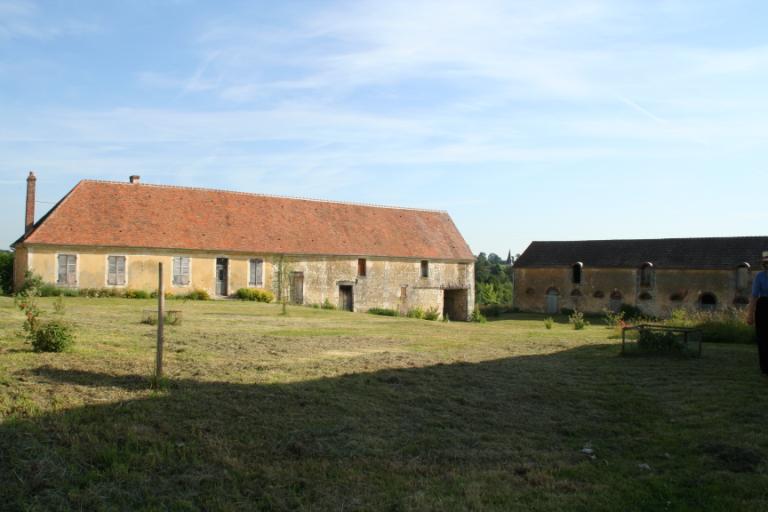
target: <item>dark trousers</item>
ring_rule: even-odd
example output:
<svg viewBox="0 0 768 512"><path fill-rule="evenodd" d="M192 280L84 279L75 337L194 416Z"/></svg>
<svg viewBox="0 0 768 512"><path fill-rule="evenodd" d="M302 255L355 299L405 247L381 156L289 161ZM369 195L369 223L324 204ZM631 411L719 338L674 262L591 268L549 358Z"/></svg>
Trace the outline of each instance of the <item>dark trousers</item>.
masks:
<svg viewBox="0 0 768 512"><path fill-rule="evenodd" d="M757 302L755 317L755 323L760 366L761 370L764 374L768 374L768 297L760 297Z"/></svg>

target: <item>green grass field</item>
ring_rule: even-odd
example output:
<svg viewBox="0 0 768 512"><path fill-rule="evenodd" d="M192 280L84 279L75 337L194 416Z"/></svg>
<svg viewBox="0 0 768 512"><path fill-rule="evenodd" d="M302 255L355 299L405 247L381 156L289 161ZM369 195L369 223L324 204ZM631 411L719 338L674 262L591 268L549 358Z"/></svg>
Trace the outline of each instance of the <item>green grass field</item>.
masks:
<svg viewBox="0 0 768 512"><path fill-rule="evenodd" d="M278 305L235 302L169 302L169 307L183 310L183 325L167 328L166 366L168 381L163 391L151 391L155 328L140 323L142 309L154 306L151 300L65 298L66 318L77 326L77 345L71 353L34 354L20 335L23 317L9 298L1 298L0 315L0 510L554 510L768 510L768 380L759 374L753 345L705 345L702 359L618 356L619 344L602 325L575 332L564 322L547 331L540 317L518 315L485 324L447 323L298 308L281 317ZM40 299L50 318L54 300Z"/></svg>

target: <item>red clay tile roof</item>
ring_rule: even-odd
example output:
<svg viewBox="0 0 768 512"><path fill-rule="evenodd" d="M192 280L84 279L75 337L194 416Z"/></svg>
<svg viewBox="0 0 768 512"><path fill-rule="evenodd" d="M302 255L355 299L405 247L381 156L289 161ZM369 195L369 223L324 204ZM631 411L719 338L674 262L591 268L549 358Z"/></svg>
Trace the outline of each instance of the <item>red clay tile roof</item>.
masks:
<svg viewBox="0 0 768 512"><path fill-rule="evenodd" d="M55 245L124 247L227 251L252 253L375 256L474 261L473 254L447 212L373 206L192 188L94 181L81 182L45 216L39 220L30 234L16 243Z"/></svg>

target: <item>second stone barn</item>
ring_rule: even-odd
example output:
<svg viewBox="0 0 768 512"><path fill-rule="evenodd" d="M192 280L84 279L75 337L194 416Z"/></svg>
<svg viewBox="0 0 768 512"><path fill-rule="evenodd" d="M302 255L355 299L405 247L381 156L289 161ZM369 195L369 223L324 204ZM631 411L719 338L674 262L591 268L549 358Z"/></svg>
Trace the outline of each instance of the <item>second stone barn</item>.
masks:
<svg viewBox="0 0 768 512"><path fill-rule="evenodd" d="M278 297L284 293L293 304L320 304L326 301L348 311L365 311L373 307L394 309L404 313L413 308L434 309L453 320L469 320L474 307L474 256L447 212L283 197L207 189L145 184L135 175L127 182L81 181L39 220L35 221L35 175L28 177L25 233L15 244L15 285L20 287L28 270L41 276L45 282L67 288L116 288L154 291L157 287L158 262L164 262L167 290L178 295L200 288L217 297L229 297L240 288L261 288L273 290Z"/></svg>
<svg viewBox="0 0 768 512"><path fill-rule="evenodd" d="M618 310L623 303L636 307L648 315L664 317L677 309L709 311L745 307L749 301L754 274L761 269L760 262L762 251L768 250L768 236L749 237L687 238L571 241L534 241L514 263L514 306L524 311L554 314L564 309L595 313L607 310Z"/></svg>

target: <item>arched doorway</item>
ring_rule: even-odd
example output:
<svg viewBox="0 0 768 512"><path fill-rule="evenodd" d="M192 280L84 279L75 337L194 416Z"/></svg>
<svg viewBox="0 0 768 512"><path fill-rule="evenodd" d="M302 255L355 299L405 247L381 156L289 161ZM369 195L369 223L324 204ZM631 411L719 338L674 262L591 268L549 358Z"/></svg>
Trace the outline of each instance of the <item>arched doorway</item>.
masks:
<svg viewBox="0 0 768 512"><path fill-rule="evenodd" d="M555 314L559 313L559 291L555 288L550 288L546 294L546 305L545 309L546 313L551 314Z"/></svg>

